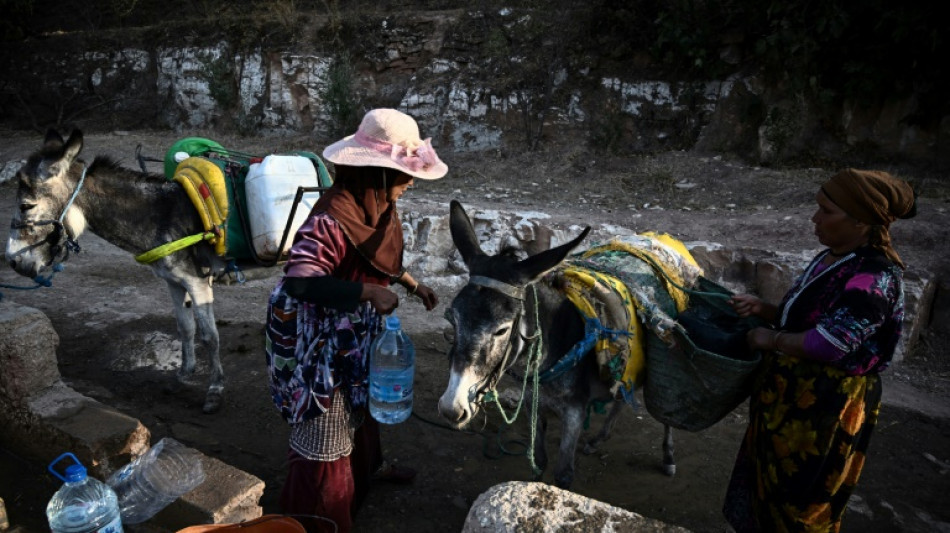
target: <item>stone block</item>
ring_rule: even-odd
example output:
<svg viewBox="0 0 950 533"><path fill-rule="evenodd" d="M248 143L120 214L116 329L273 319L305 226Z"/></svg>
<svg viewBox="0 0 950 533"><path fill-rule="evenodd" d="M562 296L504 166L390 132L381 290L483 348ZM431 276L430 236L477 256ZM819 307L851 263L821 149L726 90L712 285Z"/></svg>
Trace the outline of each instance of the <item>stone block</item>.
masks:
<svg viewBox="0 0 950 533"><path fill-rule="evenodd" d="M0 366L3 370L0 374L0 403L11 409L22 407L28 396L46 388L61 380L57 364L56 349L59 343L59 338L47 316L37 309L8 302L0 301Z"/></svg>
<svg viewBox="0 0 950 533"><path fill-rule="evenodd" d="M137 420L76 392L61 382L55 385L29 397L28 408L6 413L0 417L3 421L3 442L18 454L35 460L41 464L47 464L61 454L68 451L74 453L93 477L103 480L114 470L148 449L149 431Z"/></svg>
<svg viewBox="0 0 950 533"><path fill-rule="evenodd" d="M911 268L904 272L905 290L905 313L903 333L892 360L895 364L900 362L910 353L920 337L921 331L929 325L931 318L931 312L935 305L938 283L933 274L927 271Z"/></svg>
<svg viewBox="0 0 950 533"><path fill-rule="evenodd" d="M259 504L264 488L264 482L258 478L211 457L202 454L201 458L206 480L200 485L174 502L147 522L153 525L175 531L192 525L218 523L236 523L254 519L262 516L262 509Z"/></svg>

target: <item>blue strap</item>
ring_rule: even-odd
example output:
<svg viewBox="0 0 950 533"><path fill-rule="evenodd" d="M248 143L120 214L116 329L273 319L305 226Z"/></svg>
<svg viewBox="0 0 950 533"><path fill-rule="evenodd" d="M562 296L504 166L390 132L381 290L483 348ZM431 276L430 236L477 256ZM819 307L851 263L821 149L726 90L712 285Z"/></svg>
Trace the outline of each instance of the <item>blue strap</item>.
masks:
<svg viewBox="0 0 950 533"><path fill-rule="evenodd" d="M235 273L235 280L240 284L244 284L246 281L246 276L237 264L235 260L231 258L228 262L224 271L224 275L225 274Z"/></svg>
<svg viewBox="0 0 950 533"><path fill-rule="evenodd" d="M604 339L615 340L619 335L630 336L631 332L624 330L615 330L604 327L597 317L585 318L585 336L573 346L570 351L550 368L544 371L539 377L539 382L546 382L554 379L577 365L594 347L598 340Z"/></svg>
<svg viewBox="0 0 950 533"><path fill-rule="evenodd" d="M622 384L621 383L619 390L622 396L625 403L635 408L639 407L639 403L635 396L636 389L632 384L628 387Z"/></svg>
<svg viewBox="0 0 950 533"><path fill-rule="evenodd" d="M61 263L53 265L51 273L47 276L36 276L32 281L36 284L33 286L20 286L0 283L0 288L23 290L32 290L41 287L50 287L52 284L52 279L54 274L63 270L66 266ZM0 301L2 301L2 293L0 293Z"/></svg>

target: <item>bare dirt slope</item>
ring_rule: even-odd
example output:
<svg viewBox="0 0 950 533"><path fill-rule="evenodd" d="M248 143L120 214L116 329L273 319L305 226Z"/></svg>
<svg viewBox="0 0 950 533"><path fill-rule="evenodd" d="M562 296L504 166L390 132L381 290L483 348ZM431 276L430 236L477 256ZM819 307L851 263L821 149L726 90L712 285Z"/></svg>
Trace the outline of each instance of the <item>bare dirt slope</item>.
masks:
<svg viewBox="0 0 950 533"><path fill-rule="evenodd" d="M255 272L246 284L217 287L215 304L228 387L224 409L214 416L201 414L206 367L195 384L174 396L164 391L174 375L174 321L167 309L164 284L125 253L92 235L82 237L83 253L73 257L48 290L3 291L4 298L41 309L50 317L60 336L59 358L63 378L78 390L139 418L152 431L152 442L169 435L265 480L264 512L277 512L276 500L284 474L287 430L268 399L261 347L266 296L277 280L278 271ZM676 153L626 158L607 157L575 146L533 154L443 155L452 169L446 180L418 184L405 198L408 210L417 198L445 205L453 197L468 205L549 212L556 221L608 222L638 230L663 230L685 240L711 240L722 244L788 251L816 249L810 222L814 190L832 171L824 168L763 169L711 155ZM448 378L442 313L452 294L441 294L442 304L429 315L418 302L404 302L401 311L418 349L415 416L405 423L383 430L384 446L389 459L418 468L419 476L411 486L378 485L357 518L358 531L452 532L460 530L469 507L479 494L498 482L532 478L523 450L530 433L524 415L510 428L493 412L468 433L447 430L437 416L436 402ZM937 320L923 335L917 349L885 376L886 401L866 469L844 526L846 531L948 531L950 524L946 495L950 489L950 365L948 358L947 305L938 298ZM613 436L595 455L579 456L574 491L641 514L700 531L727 531L719 510L731 466L747 418L744 405L716 425L700 433L676 432L677 475L670 479L661 472L661 426L642 410L624 412ZM889 169L916 180L924 192L920 217L894 225L894 239L907 262L948 282L948 195L940 182L906 169ZM34 531L45 530L43 507L56 487L41 465L25 464L6 452L0 455L0 489L12 521ZM159 157L180 135L156 132L87 135L85 157L110 152L131 166L135 145L143 142L146 153ZM216 138L226 146L262 154L280 147L321 151L306 139ZM39 146L41 137L30 132L0 132L0 163L20 159ZM14 183L0 184L0 220L8 220L14 208ZM0 283L24 283L9 269L0 269ZM547 437L550 449L556 448L557 423ZM592 414L592 432L604 417Z"/></svg>

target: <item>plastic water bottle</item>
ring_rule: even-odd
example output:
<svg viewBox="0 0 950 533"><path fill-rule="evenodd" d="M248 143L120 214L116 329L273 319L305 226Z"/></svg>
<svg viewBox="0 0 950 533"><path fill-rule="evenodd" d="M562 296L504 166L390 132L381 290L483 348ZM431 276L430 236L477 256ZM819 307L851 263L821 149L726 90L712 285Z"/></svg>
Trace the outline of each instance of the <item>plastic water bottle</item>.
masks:
<svg viewBox="0 0 950 533"><path fill-rule="evenodd" d="M399 318L393 315L386 318L385 328L372 345L370 363L370 383L369 406L371 415L380 423L395 424L405 421L412 413L415 350L410 338L402 329Z"/></svg>
<svg viewBox="0 0 950 533"><path fill-rule="evenodd" d="M47 505L46 512L50 528L53 533L122 533L123 529L116 494L108 485L94 478L88 477L86 469L73 454L67 452L60 456L49 465L49 469L55 476L64 481L64 485L55 493ZM74 462L65 468L65 476L59 473L54 467L67 457Z"/></svg>
<svg viewBox="0 0 950 533"><path fill-rule="evenodd" d="M149 519L181 496L201 484L205 478L199 453L170 438L163 438L146 453L114 473L107 479L107 483L115 490L122 519L125 524L138 524Z"/></svg>

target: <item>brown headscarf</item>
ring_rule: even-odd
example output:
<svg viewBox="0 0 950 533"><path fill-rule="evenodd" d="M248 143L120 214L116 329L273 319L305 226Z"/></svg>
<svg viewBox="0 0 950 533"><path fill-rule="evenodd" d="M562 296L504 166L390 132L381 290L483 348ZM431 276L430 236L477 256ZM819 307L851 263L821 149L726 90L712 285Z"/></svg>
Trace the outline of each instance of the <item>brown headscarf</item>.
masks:
<svg viewBox="0 0 950 533"><path fill-rule="evenodd" d="M869 237L869 245L880 250L903 269L904 265L892 246L888 226L897 219L908 219L916 215L916 196L911 186L906 182L881 171L860 170L848 168L838 173L822 185L822 190L828 198L853 218L863 223L871 225Z"/></svg>
<svg viewBox="0 0 950 533"><path fill-rule="evenodd" d="M387 190L392 186L398 171L376 167L357 167L337 165L334 184L329 190L323 193L312 211L325 211L339 223L344 233L360 254L382 273L391 276L398 276L402 270L403 248L403 235L400 220L394 203L390 203L387 198Z"/></svg>

